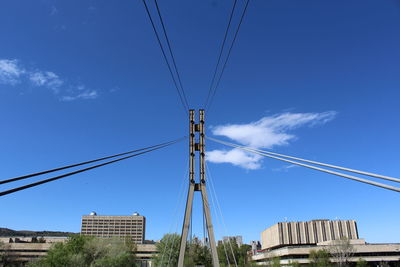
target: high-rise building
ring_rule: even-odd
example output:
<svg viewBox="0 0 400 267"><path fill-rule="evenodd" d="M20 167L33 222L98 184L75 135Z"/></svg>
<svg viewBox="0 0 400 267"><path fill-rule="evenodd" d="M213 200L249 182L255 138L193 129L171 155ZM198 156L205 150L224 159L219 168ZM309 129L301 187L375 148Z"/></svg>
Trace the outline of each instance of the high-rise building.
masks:
<svg viewBox="0 0 400 267"><path fill-rule="evenodd" d="M95 211L89 214L91 215L82 215L81 235L87 235L94 236L102 238L121 237L128 237L132 239L134 243L139 244L143 244L145 237L145 217L140 215L137 212L130 216L117 216L101 215L97 215Z"/></svg>

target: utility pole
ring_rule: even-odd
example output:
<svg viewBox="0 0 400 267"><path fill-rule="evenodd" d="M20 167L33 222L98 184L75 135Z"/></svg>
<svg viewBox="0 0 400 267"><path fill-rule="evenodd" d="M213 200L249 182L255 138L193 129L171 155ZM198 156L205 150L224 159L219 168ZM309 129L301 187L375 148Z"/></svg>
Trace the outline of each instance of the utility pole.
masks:
<svg viewBox="0 0 400 267"><path fill-rule="evenodd" d="M195 110L189 110L189 118L190 122L189 127L190 134L189 139L189 188L187 197L186 206L181 238L178 267L184 267L184 258L190 224L192 223L191 220L194 192L199 191L201 192L203 208L205 217L205 221L208 234L212 257L213 267L219 267L219 263L215 240L208 199L206 188L205 163L205 142L204 111L202 108L199 112L199 124L195 123ZM196 183L195 176L195 165L196 151L198 151L199 159L199 166L200 172L199 183ZM195 138L198 132L199 141L197 144Z"/></svg>

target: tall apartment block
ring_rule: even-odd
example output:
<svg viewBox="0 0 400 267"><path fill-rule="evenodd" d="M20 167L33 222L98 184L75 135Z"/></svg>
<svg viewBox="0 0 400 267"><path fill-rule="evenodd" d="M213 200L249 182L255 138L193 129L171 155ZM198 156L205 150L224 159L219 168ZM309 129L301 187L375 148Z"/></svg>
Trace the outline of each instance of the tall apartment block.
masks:
<svg viewBox="0 0 400 267"><path fill-rule="evenodd" d="M333 221L327 220L311 220L313 221L301 222L280 222L270 227L261 233L262 249L274 248L291 245L311 245L326 241L339 240L343 238L352 239L358 239L357 223L353 220L337 220Z"/></svg>
<svg viewBox="0 0 400 267"><path fill-rule="evenodd" d="M94 236L102 238L121 237L128 237L132 239L134 243L139 244L143 244L145 239L145 217L140 215L137 212L130 216L120 216L98 215L94 212L89 215L83 215L82 218L81 230L81 234L84 235Z"/></svg>

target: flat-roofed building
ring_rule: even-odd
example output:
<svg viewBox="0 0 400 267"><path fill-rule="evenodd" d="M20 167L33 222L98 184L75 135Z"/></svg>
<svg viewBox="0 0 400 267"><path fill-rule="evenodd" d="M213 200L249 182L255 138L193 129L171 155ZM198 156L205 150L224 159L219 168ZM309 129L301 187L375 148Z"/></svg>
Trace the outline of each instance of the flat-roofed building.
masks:
<svg viewBox="0 0 400 267"><path fill-rule="evenodd" d="M262 249L268 249L291 245L311 245L332 240L339 240L343 238L352 239L358 239L357 223L353 220L337 220L333 221L327 220L311 220L313 221L301 222L280 222L270 227L262 232L261 235Z"/></svg>
<svg viewBox="0 0 400 267"><path fill-rule="evenodd" d="M0 242L2 242L4 246L0 246L0 255L3 255L12 266L25 266L27 263L38 259L38 258L46 256L48 252L54 245L54 243L63 242L67 242L69 238L65 237L44 237L44 243L31 243L32 237L0 237ZM137 244L135 251L134 251L136 259L137 266L144 267L150 267L152 263L153 257L158 253L157 249L156 244ZM3 266L2 263L0 260L0 266Z"/></svg>
<svg viewBox="0 0 400 267"><path fill-rule="evenodd" d="M335 241L328 241L315 244L316 245L301 245L287 246L261 251L259 251L251 256L251 260L263 266L273 263L274 259L279 258L280 264L286 266L291 266L295 263L305 266L309 265L311 261L310 258L310 253L313 251L323 250L330 251L331 247L336 245ZM352 264L353 267L361 258L371 264L367 266L396 266L398 265L391 265L400 262L400 244L387 244L389 243L375 244L367 243L362 239L355 240L350 240L353 251L347 261ZM335 263L337 259L331 256L330 261Z"/></svg>
<svg viewBox="0 0 400 267"><path fill-rule="evenodd" d="M346 260L354 265L360 259L367 261L372 266L397 266L392 264L400 261L400 244L376 244L366 243L364 239L360 239L358 235L357 225L354 220L337 220L333 221L327 220L314 220L306 222L281 222L274 225L265 230L261 234L262 250L253 252L250 259L260 265L268 265L278 258L281 264L285 266L291 266L295 263L304 266L310 265L310 254L312 251L325 250L332 253L329 260L334 263L339 261L334 252L345 241L351 249ZM385 263L390 265L381 265Z"/></svg>
<svg viewBox="0 0 400 267"><path fill-rule="evenodd" d="M119 216L101 215L97 215L94 211L90 215L86 215L82 216L81 234L85 235L94 236L102 238L123 237L128 237L132 239L134 243L139 244L143 244L145 237L145 225L146 221L144 216L139 215L138 213L128 216Z"/></svg>

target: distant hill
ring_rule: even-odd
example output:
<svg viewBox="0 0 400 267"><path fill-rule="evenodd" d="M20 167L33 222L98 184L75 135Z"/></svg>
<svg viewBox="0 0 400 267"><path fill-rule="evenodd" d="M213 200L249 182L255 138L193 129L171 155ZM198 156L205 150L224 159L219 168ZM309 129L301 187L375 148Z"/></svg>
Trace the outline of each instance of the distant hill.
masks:
<svg viewBox="0 0 400 267"><path fill-rule="evenodd" d="M44 236L68 236L76 233L71 232L67 232L53 231L30 231L26 230L18 231L6 228L0 228L0 237L9 237L13 236L24 237L39 236L37 237Z"/></svg>

